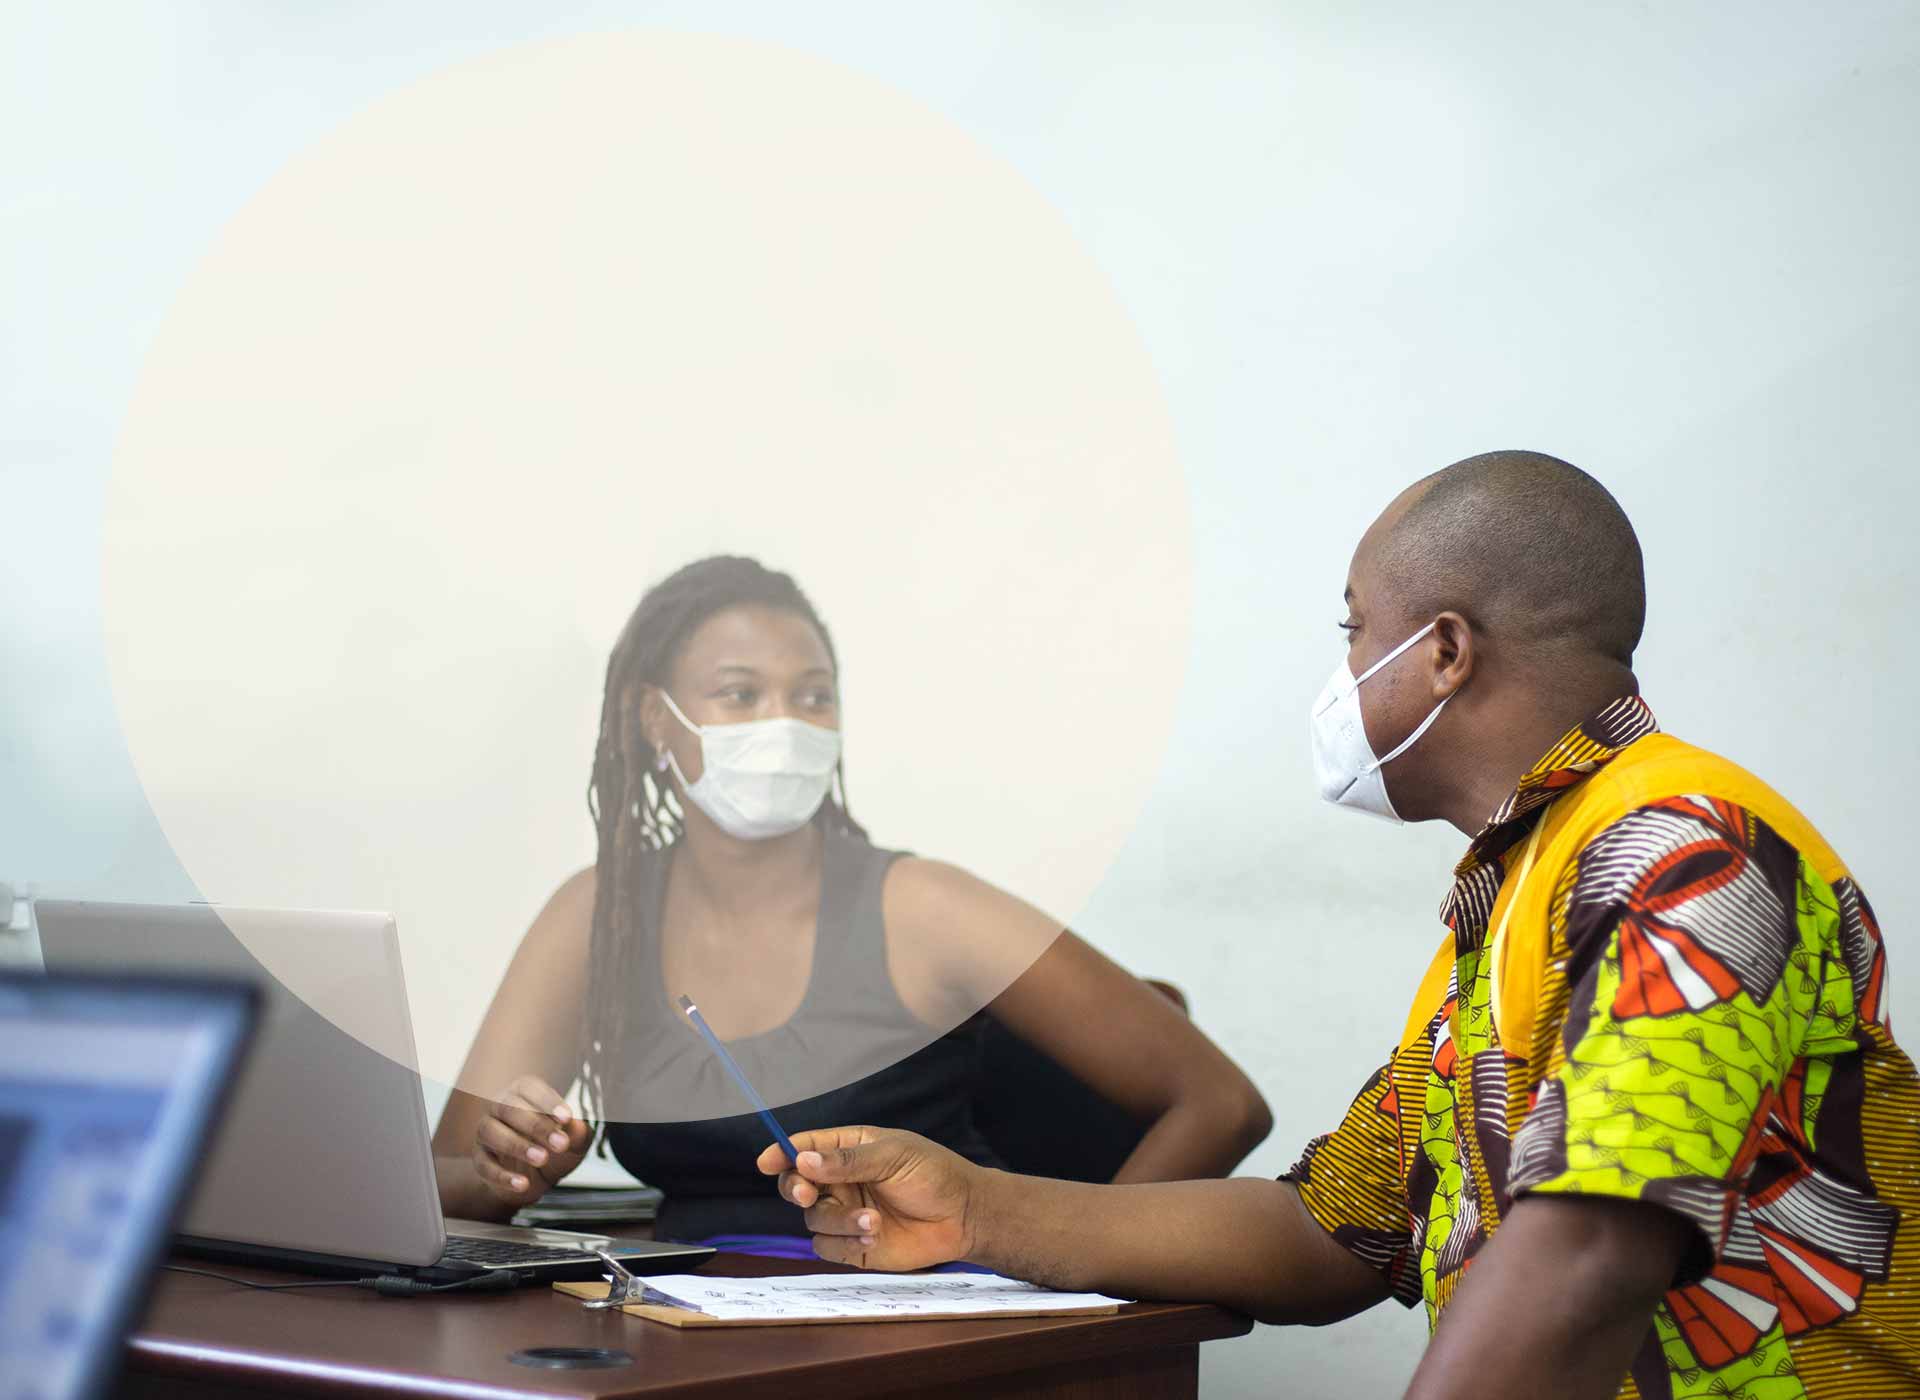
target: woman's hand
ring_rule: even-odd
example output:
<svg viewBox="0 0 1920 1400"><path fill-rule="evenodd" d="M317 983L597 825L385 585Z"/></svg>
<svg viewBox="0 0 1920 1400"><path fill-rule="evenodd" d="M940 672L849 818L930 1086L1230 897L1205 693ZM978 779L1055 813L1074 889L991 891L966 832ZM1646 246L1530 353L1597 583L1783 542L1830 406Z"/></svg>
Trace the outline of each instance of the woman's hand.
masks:
<svg viewBox="0 0 1920 1400"><path fill-rule="evenodd" d="M477 1177L495 1199L515 1209L533 1203L578 1166L593 1138L593 1128L548 1083L534 1076L521 1076L495 1097L478 1128L471 1155Z"/></svg>
<svg viewBox="0 0 1920 1400"><path fill-rule="evenodd" d="M816 1252L823 1259L875 1269L905 1271L966 1257L972 1246L970 1207L974 1204L986 1170L935 1143L909 1132L868 1127L848 1127L795 1134L799 1170L789 1170L785 1152L777 1145L769 1146L757 1159L760 1172L778 1176L781 1196L804 1209Z"/></svg>

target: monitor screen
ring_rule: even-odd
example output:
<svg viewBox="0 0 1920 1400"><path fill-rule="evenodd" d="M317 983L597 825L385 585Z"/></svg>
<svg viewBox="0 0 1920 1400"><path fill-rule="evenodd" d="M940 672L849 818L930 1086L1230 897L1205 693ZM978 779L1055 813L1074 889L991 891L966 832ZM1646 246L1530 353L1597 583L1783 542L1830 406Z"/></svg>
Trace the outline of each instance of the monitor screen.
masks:
<svg viewBox="0 0 1920 1400"><path fill-rule="evenodd" d="M248 987L140 979L0 976L0 1400L68 1400L98 1394L114 1370L126 1327L139 1313L154 1265L252 1025L256 997Z"/></svg>

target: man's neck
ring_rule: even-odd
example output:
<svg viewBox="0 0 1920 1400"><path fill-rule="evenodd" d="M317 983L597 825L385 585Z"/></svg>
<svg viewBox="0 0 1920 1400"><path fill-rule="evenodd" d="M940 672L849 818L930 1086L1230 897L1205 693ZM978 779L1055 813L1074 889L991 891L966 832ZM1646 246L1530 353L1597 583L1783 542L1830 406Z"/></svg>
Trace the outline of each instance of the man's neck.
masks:
<svg viewBox="0 0 1920 1400"><path fill-rule="evenodd" d="M1638 693L1637 679L1629 668L1609 663L1584 672L1551 676L1541 683L1517 687L1478 726L1485 737L1476 751L1467 754L1441 801L1439 815L1470 838L1478 835L1488 820L1541 758L1568 732L1616 698Z"/></svg>

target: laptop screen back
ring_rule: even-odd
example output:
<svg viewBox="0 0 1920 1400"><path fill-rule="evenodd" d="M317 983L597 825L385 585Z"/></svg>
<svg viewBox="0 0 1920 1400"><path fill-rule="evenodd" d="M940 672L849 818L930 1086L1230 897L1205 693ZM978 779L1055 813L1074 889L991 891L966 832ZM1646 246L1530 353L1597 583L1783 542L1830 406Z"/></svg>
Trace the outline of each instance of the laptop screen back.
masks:
<svg viewBox="0 0 1920 1400"><path fill-rule="evenodd" d="M111 978L34 977L0 976L0 1400L71 1400L100 1393L115 1368L124 1331L143 1304L151 1273L241 1055L255 1016L256 994L246 986Z"/></svg>
<svg viewBox="0 0 1920 1400"><path fill-rule="evenodd" d="M442 1256L444 1235L421 1082L412 1062L412 1031L394 921L383 913L252 909L202 905L139 905L86 901L40 901L35 908L45 970L161 973L248 981L260 987L263 1017L252 1053L179 1228L196 1239L393 1265L429 1266ZM274 976L270 966L324 961L361 1012L363 1029L393 1050L386 1054L330 1021Z"/></svg>

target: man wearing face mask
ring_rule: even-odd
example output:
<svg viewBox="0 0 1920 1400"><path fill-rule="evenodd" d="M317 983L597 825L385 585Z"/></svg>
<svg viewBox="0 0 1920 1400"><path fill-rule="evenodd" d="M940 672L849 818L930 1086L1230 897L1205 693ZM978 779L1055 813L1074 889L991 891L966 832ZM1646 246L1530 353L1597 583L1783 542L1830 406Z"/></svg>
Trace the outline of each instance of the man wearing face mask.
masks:
<svg viewBox="0 0 1920 1400"><path fill-rule="evenodd" d="M1446 927L1387 1063L1366 1083L1339 1129L1313 1142L1285 1178L1108 1187L1037 1181L968 1164L910 1134L860 1126L798 1135L799 1171L780 1174L827 1258L894 1270L959 1257L1056 1287L1226 1303L1270 1322L1331 1323L1388 1298L1424 1305L1434 1335L1409 1396L1849 1397L1920 1394L1920 1081L1887 1029L1884 948L1868 901L1838 856L1788 802L1732 763L1660 732L1630 666L1645 615L1641 550L1619 505L1586 473L1540 453L1501 452L1468 459L1418 482L1390 505L1358 545L1347 580L1349 654L1310 712L1315 775L1326 800L1392 820L1447 820L1471 839L1440 913ZM760 1158L770 1175L788 1165L776 1147Z"/></svg>

